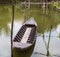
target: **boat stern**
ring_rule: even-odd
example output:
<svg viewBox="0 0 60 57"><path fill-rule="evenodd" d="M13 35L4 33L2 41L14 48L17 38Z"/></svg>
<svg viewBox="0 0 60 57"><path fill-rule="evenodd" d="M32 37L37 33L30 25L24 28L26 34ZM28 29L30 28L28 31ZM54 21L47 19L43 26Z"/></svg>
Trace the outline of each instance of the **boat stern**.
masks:
<svg viewBox="0 0 60 57"><path fill-rule="evenodd" d="M13 42L13 48L18 48L22 50L23 50L31 46L33 44L27 43L23 43L17 42Z"/></svg>

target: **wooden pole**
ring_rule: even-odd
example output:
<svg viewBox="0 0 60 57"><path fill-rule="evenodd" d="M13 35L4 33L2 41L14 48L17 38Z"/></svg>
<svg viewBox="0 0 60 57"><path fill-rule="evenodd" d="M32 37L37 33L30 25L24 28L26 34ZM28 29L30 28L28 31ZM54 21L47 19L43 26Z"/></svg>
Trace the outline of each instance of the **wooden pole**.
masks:
<svg viewBox="0 0 60 57"><path fill-rule="evenodd" d="M45 40L45 36L43 32L43 40L47 51L47 45ZM43 14L45 14L45 0L43 0L44 6L43 10ZM45 17L44 15L43 22L43 26L45 26Z"/></svg>
<svg viewBox="0 0 60 57"><path fill-rule="evenodd" d="M26 20L26 0L25 0L24 5L25 5L24 12L24 23Z"/></svg>
<svg viewBox="0 0 60 57"><path fill-rule="evenodd" d="M48 12L48 5L47 2L49 1L46 0L46 15Z"/></svg>
<svg viewBox="0 0 60 57"><path fill-rule="evenodd" d="M27 1L29 1L28 10L28 16L29 14L28 19L30 16L30 7L31 3L30 5L30 0Z"/></svg>
<svg viewBox="0 0 60 57"><path fill-rule="evenodd" d="M30 0L28 0L29 4L28 9L30 9Z"/></svg>
<svg viewBox="0 0 60 57"><path fill-rule="evenodd" d="M46 2L48 1L46 0L45 1L45 15L47 11L46 9L47 9L46 5L47 6Z"/></svg>
<svg viewBox="0 0 60 57"><path fill-rule="evenodd" d="M13 37L13 29L14 17L14 3L12 3L12 17L11 28L11 57L13 57L13 47L12 49L13 43L12 39Z"/></svg>

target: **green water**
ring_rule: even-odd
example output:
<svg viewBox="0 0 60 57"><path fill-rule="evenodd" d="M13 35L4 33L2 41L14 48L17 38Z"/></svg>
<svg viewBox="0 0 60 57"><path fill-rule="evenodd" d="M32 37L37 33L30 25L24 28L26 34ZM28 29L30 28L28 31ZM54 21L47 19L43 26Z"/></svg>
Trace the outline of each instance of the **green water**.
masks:
<svg viewBox="0 0 60 57"><path fill-rule="evenodd" d="M26 6L26 10L24 9L24 5L18 5L20 4L16 5L15 4L14 11L14 24L13 35L13 39L14 37L24 22L30 18L30 17L34 17L34 18L36 21L38 25L38 30L37 28L38 35L37 33L38 36L37 37L36 44L27 50L25 51L20 51L19 49L15 50L17 49L13 49L13 57L46 57L47 51L47 49L49 49L49 55L57 55L54 57L56 57L60 56L60 50L59 52L60 48L60 43L59 45L60 41L60 36L59 38L60 34L60 12L52 8L50 4L48 7L50 8L43 9L42 6L43 5L31 5L30 9L28 9L28 5ZM11 47L10 49L11 45L10 43L11 41L10 42L11 38L10 35L11 31L11 27L12 13L12 6L10 5L0 5L0 41L1 45L0 50L1 51L0 54L1 57L11 57ZM46 49L45 43L46 42L47 45L49 41L49 34L51 37L50 38L49 48L48 48ZM44 34L44 38L43 40L43 36ZM51 28L52 25L52 30ZM50 34L51 31L51 35ZM44 41L45 40L45 42Z"/></svg>

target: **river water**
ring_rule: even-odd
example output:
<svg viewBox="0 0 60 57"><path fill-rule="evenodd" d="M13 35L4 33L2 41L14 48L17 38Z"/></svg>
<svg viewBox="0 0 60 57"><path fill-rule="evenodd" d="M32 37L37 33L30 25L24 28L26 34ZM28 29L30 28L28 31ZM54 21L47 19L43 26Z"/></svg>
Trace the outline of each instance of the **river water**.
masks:
<svg viewBox="0 0 60 57"><path fill-rule="evenodd" d="M37 33L38 31L37 36L36 43L33 47L26 51L22 52L18 50L19 51L15 51L14 49L13 53L13 57L49 57L45 55L48 53L47 51L49 48L49 53L50 57L56 57L60 56L60 16L58 15L60 15L59 11L55 10L53 10L53 9L49 7L49 9L47 8L45 12L44 8L43 10L40 4L39 6L37 5L31 5L31 9L28 9L28 7L26 7L26 16L25 13L24 4L23 6L21 5L15 5L14 16L14 20L13 35L13 39L14 37L18 31L21 27L24 22L31 17L35 17L34 18L36 21L38 25L38 28ZM0 9L1 7L0 12L0 57L11 57L11 40L10 42L11 38L11 34L10 36L11 32L11 20L12 12L11 7L12 9L11 5L0 5ZM49 42L49 46L50 47L46 48L48 45L48 41ZM43 37L44 34L44 39ZM49 40L50 37L50 42ZM52 25L52 29L51 27Z"/></svg>

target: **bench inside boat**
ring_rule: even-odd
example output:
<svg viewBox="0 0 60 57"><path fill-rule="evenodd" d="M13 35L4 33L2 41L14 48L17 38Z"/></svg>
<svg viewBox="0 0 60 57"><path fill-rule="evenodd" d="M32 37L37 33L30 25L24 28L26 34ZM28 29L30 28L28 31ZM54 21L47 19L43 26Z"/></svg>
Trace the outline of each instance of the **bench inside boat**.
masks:
<svg viewBox="0 0 60 57"><path fill-rule="evenodd" d="M26 24L24 25L23 25L16 35L13 41L14 47L24 47L22 46L26 47L31 45L35 42L36 38L35 35L36 37L36 26L33 24L34 25L30 24Z"/></svg>

